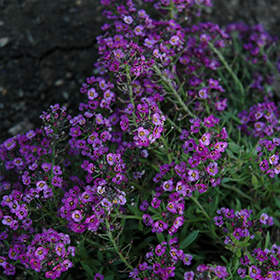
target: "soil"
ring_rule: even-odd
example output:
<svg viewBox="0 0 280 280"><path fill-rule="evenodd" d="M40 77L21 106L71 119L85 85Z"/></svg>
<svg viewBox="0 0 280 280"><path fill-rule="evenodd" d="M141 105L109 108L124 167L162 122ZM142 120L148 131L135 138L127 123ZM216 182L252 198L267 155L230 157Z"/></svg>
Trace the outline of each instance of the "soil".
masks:
<svg viewBox="0 0 280 280"><path fill-rule="evenodd" d="M98 57L98 52L95 38L102 33L100 27L106 20L102 15L102 7L98 0L0 0L0 143L10 137L41 126L39 117L42 111L46 110L49 106L57 103L67 106L69 113L73 114L77 113L77 105L85 100L79 91L80 86L87 77L94 74L94 64ZM224 26L230 22L243 21L249 24L261 23L273 34L280 34L280 9L279 0L227 0L213 0L214 5L208 9L204 20L209 20Z"/></svg>

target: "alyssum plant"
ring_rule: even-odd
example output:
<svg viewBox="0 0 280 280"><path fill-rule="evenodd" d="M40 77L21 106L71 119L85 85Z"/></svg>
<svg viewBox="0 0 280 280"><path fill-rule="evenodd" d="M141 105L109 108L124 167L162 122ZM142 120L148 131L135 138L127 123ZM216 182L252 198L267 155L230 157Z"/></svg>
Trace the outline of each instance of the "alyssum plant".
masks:
<svg viewBox="0 0 280 280"><path fill-rule="evenodd" d="M104 34L98 37L100 59L95 65L100 75L88 77L80 90L88 99L79 105L80 115L70 116L65 107L56 104L41 115L42 127L6 140L0 147L0 157L2 162L0 182L0 251L1 279L106 279L280 279L280 248L278 239L280 207L278 175L280 171L279 150L280 146L279 125L280 112L273 93L273 81L277 76L277 39L271 36L259 25L252 27L242 24L231 24L224 30L214 23L199 21L202 7L212 5L210 0L195 0L127 1L101 0L108 22L102 28Z"/></svg>

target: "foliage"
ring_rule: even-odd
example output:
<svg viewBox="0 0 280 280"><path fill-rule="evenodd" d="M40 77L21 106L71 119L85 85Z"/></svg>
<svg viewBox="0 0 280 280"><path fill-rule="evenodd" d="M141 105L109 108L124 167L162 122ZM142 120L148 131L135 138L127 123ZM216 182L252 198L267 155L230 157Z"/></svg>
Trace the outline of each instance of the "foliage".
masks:
<svg viewBox="0 0 280 280"><path fill-rule="evenodd" d="M278 175L280 171L279 150L279 105L273 93L273 82L277 77L277 39L271 36L259 25L252 27L242 24L231 24L224 30L214 23L200 21L202 9L212 4L210 0L180 1L125 1L101 0L108 22L102 28L104 34L98 37L100 59L95 64L100 76L89 76L80 91L87 96L88 102L79 104L80 115L70 116L66 108L56 104L41 114L42 127L6 140L0 147L1 170L0 185L0 262L3 280L12 275L18 279L129 279L280 279L280 248L276 238L279 231L280 204Z"/></svg>

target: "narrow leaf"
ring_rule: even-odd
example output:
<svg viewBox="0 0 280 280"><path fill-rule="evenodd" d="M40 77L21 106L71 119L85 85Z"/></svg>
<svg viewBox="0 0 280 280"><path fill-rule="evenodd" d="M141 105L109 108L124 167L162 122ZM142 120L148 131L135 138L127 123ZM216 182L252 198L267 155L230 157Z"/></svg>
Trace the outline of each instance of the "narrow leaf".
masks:
<svg viewBox="0 0 280 280"><path fill-rule="evenodd" d="M94 276L91 268L90 267L90 266L83 262L80 262L83 268L86 272L87 277L93 279Z"/></svg>
<svg viewBox="0 0 280 280"><path fill-rule="evenodd" d="M200 230L195 230L197 231L194 231L187 236L180 244L179 248L182 249L186 248L187 247L197 238L199 231Z"/></svg>
<svg viewBox="0 0 280 280"><path fill-rule="evenodd" d="M269 247L270 243L270 233L268 230L265 241L265 245L264 249L267 249Z"/></svg>

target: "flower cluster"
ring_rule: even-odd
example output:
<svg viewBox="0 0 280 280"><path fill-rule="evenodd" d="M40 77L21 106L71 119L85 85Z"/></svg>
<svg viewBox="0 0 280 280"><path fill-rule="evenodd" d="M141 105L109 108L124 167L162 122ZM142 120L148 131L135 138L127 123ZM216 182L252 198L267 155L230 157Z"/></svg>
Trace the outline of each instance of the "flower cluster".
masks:
<svg viewBox="0 0 280 280"><path fill-rule="evenodd" d="M0 241L0 246L2 253L7 249L8 257L0 256L0 264L4 269L4 273L7 275L15 275L15 264L19 262L27 269L33 270L37 272L44 272L46 278L55 279L60 277L61 273L66 271L74 265L69 259L70 256L75 257L75 247L69 245L71 241L68 234L59 233L52 229L48 229L39 234L34 235L34 239L30 240L30 236L26 234L22 234L19 236L14 236L13 240L9 248L5 248L4 242ZM7 232L2 232L0 240L5 240L8 236Z"/></svg>
<svg viewBox="0 0 280 280"><path fill-rule="evenodd" d="M109 213L116 207L125 204L126 202L125 192L121 191L117 188L109 185L104 179L96 178L93 186L87 185L82 189L75 185L69 192L65 192L64 196L61 201L63 204L58 210L61 217L66 219L69 228L74 232L81 233L87 230L96 232L101 222L103 222L105 216Z"/></svg>
<svg viewBox="0 0 280 280"><path fill-rule="evenodd" d="M264 226L269 226L273 225L273 217L269 216L265 213L262 213L258 219L254 219L252 216L252 210L243 209L239 211L234 211L234 209L224 208L224 207L217 211L218 216L214 216L215 225L223 229L223 231L225 234L225 238L224 243L234 246L238 244L242 241L246 241L246 242L250 239L254 239L257 232L261 232Z"/></svg>
<svg viewBox="0 0 280 280"><path fill-rule="evenodd" d="M278 138L273 138L271 142L271 140L263 139L259 141L259 145L256 149L258 158L255 160L259 162L259 167L263 174L267 174L270 176L269 177L273 178L280 173L280 167L278 151L275 151L280 144L280 139Z"/></svg>
<svg viewBox="0 0 280 280"><path fill-rule="evenodd" d="M264 51L273 45L275 45L278 39L274 36L271 36L264 28L260 23L254 26L249 26L243 23L233 23L228 25L226 31L233 36L237 37L242 40L244 50L246 50L246 60L250 61L254 64L256 64L260 61L266 61L267 57Z"/></svg>
<svg viewBox="0 0 280 280"><path fill-rule="evenodd" d="M280 275L279 255L280 251L280 247L275 244L269 250L268 248L264 250L260 248L255 248L252 253L252 255L246 255L240 259L242 265L237 271L241 278L250 277L250 279L279 279Z"/></svg>
<svg viewBox="0 0 280 280"><path fill-rule="evenodd" d="M261 240L261 229L274 225L268 209L261 211L257 219L251 215L262 209L263 201L252 202L250 208L238 211L224 207L216 212L218 205L234 205L228 199L234 190L243 203L254 200L244 185L253 185L254 198L262 195L255 180L263 181L264 173L276 178L280 171L279 156L275 148L280 142L277 136L280 113L269 92L262 97L265 102L252 106L249 90L261 92L270 79L254 69L270 61L263 54L276 41L259 26L249 28L242 25L232 25L225 31L212 22L194 24L192 19L200 16L200 8L211 5L211 0L162 0L126 1L102 0L108 22L101 28L105 33L97 38L100 59L95 64L100 76L89 76L79 89L86 99L79 105L79 114L71 117L64 106L54 105L41 114L42 127L6 140L0 147L1 170L0 177L0 265L6 275L20 274L22 268L32 273L44 274L45 278L56 279L80 261L79 269L72 269L94 280L131 278L136 279L227 279L235 261L228 261L225 268L220 259L215 266L202 264L208 257L203 242L210 248L218 236L212 223L223 229L225 248L230 249L235 260L245 251L247 255L242 258L238 273L242 279L246 275L254 279L278 278L278 248L275 244L271 250L255 249L250 256L248 249L257 239ZM243 40L247 63L253 67L243 78L236 66L244 57L231 51L229 40ZM253 135L253 141L259 141L256 161L262 172L254 171L251 155L257 154L247 135ZM209 239L191 245L200 231ZM234 106L238 100L243 112L233 119L236 110ZM70 245L70 237L76 243L80 259L74 258L76 247ZM239 134L232 119L241 123ZM231 91L237 84L238 91L234 97ZM226 58L234 61L233 68L226 62ZM153 17L154 12L160 13L160 17ZM235 38L235 32L239 32L239 39ZM280 202L275 192L276 204Z"/></svg>
<svg viewBox="0 0 280 280"><path fill-rule="evenodd" d="M280 116L280 112L275 103L267 101L254 106L250 107L249 111L244 111L238 114L239 119L240 118L242 125L239 127L243 133L245 133L248 135L252 134L254 137L263 138L266 136L272 136L274 133L279 131L280 129L278 122Z"/></svg>
<svg viewBox="0 0 280 280"><path fill-rule="evenodd" d="M214 266L202 264L197 267L195 272L193 271L189 271L184 273L184 280L206 279L216 279L214 278L223 279L221 280L227 279L227 278L229 274L227 271L226 267L218 265L216 266Z"/></svg>
<svg viewBox="0 0 280 280"><path fill-rule="evenodd" d="M136 268L130 273L130 277L138 280L141 278L137 278L139 271L143 272L144 274L148 273L149 276L154 277L158 277L163 280L173 278L175 275L176 264L179 262L183 262L183 264L189 266L193 258L190 254L185 254L182 249L179 249L178 239L173 237L168 243L164 241L160 244L153 248L147 253L145 257L147 261L139 264L138 268Z"/></svg>
<svg viewBox="0 0 280 280"><path fill-rule="evenodd" d="M211 117L205 118L203 123L200 119L192 120L191 131L192 135L198 134L199 130L203 128L210 129L209 132L202 134L200 138L196 139L188 137L188 131L182 131L181 140L186 140L182 146L182 150L188 157L188 161L182 161L177 163L173 162L169 164L165 164L159 167L160 171L153 179L154 182L160 182L160 187L157 187L150 203L143 201L139 209L145 212L148 210L154 212L155 210L160 212L161 220L154 220L149 213L143 214L143 223L147 226L152 226L152 232L156 232L160 233L167 229L170 235L176 233L183 224L185 219L183 215L186 206L185 201L196 191L200 194L204 193L208 190L209 186L215 187L220 184L221 180L218 176L219 172L219 166L218 162L227 147L226 139L228 135L224 127L219 134L211 130L219 120ZM174 176L168 175L171 173L175 174Z"/></svg>

